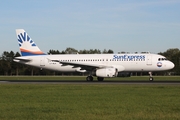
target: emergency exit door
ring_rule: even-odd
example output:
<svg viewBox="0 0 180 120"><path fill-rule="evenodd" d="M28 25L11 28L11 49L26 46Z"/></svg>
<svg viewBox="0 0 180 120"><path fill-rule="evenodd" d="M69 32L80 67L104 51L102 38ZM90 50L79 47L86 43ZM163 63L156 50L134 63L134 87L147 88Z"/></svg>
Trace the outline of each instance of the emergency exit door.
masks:
<svg viewBox="0 0 180 120"><path fill-rule="evenodd" d="M40 66L45 66L44 58L45 59L44 57L40 57Z"/></svg>
<svg viewBox="0 0 180 120"><path fill-rule="evenodd" d="M147 65L152 65L152 57L153 56L149 55L147 57Z"/></svg>

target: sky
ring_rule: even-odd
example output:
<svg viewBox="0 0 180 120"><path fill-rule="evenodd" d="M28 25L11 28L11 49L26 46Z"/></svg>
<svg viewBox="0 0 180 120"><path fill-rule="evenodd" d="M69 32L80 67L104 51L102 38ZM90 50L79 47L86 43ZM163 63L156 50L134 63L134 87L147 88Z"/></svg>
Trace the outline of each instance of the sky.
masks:
<svg viewBox="0 0 180 120"><path fill-rule="evenodd" d="M165 52L167 49L176 48L180 49L180 0L50 0L33 0L29 1L21 0L7 0L1 2L0 7L0 54L4 51L10 51L19 52L19 48L15 32L15 29L23 28L43 52L47 53L50 49L62 51L69 47L79 50L100 49L98 50L110 49L114 51L115 53L123 51L130 52L150 52L154 53Z"/></svg>

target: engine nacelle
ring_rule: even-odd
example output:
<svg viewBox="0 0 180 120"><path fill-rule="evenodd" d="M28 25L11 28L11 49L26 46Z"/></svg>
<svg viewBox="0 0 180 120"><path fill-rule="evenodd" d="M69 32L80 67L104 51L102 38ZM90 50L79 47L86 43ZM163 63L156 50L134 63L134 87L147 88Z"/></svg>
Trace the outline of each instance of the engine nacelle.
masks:
<svg viewBox="0 0 180 120"><path fill-rule="evenodd" d="M94 75L98 77L116 77L118 74L118 70L115 68L101 68L103 69L98 69L96 70Z"/></svg>

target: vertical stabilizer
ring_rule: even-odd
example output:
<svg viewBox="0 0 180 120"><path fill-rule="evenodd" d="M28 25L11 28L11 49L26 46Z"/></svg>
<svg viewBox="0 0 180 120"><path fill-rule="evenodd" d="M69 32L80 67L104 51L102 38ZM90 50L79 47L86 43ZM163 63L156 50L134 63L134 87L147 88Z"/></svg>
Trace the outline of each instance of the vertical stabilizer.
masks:
<svg viewBox="0 0 180 120"><path fill-rule="evenodd" d="M22 56L39 55L45 55L38 47L30 37L29 35L28 37L28 35L24 29L16 29L16 33L18 41L19 47L20 47L20 51Z"/></svg>

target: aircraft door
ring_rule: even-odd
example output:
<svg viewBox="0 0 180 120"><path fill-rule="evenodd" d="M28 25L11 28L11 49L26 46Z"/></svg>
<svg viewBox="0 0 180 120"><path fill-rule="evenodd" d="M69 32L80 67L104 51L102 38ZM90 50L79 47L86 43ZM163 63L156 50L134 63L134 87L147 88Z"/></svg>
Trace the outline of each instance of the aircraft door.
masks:
<svg viewBox="0 0 180 120"><path fill-rule="evenodd" d="M40 57L40 66L45 66L45 61L44 63L45 58L44 57Z"/></svg>
<svg viewBox="0 0 180 120"><path fill-rule="evenodd" d="M152 65L152 57L153 56L149 55L147 57L147 65Z"/></svg>

